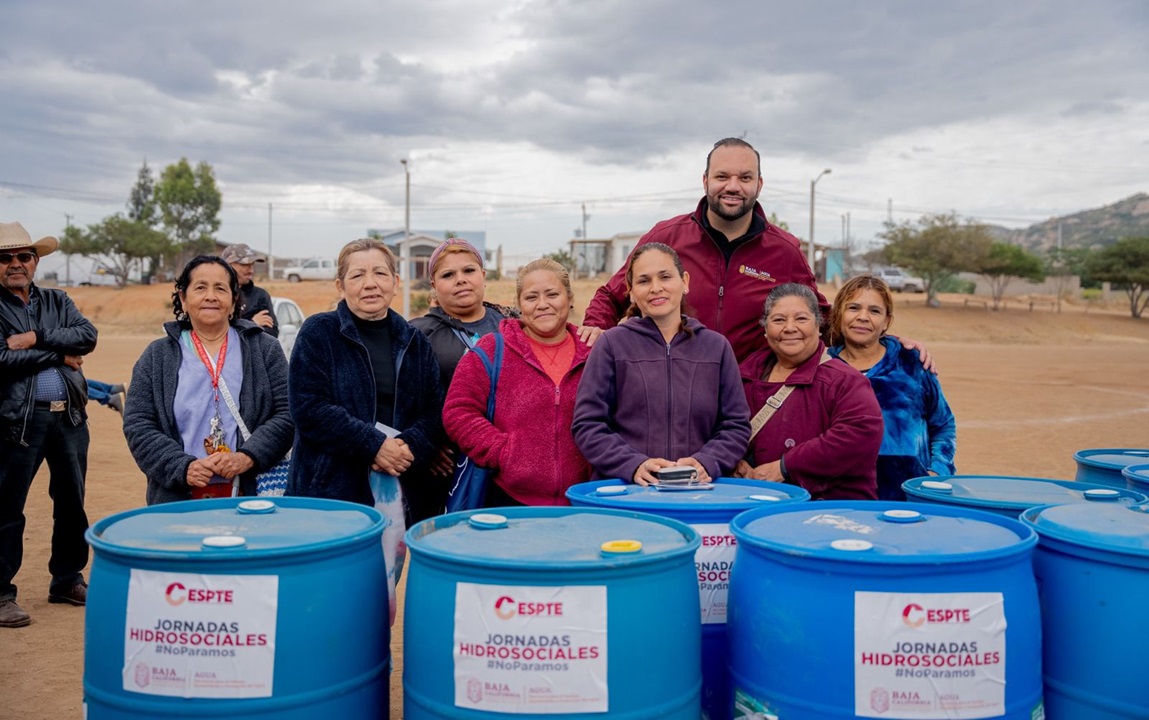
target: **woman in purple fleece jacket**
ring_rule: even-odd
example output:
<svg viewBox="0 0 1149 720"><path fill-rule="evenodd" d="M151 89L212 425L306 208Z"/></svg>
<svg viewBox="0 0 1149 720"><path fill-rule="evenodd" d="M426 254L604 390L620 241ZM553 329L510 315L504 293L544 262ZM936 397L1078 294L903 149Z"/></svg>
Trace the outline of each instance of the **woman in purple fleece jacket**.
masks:
<svg viewBox="0 0 1149 720"><path fill-rule="evenodd" d="M822 322L816 297L808 287L786 283L775 288L766 301L763 321L768 347L749 355L740 367L750 409L758 414L771 397L782 402L764 424L758 416L751 422L755 429L750 445L750 463L740 462L734 474L744 477L797 484L809 491L813 499L876 499L876 464L883 433L882 413L869 382L861 373L827 354L818 334ZM787 396L777 395L785 387L793 388Z"/></svg>
<svg viewBox="0 0 1149 720"><path fill-rule="evenodd" d="M693 466L703 481L729 474L746 449L749 436L749 415L733 350L725 337L682 313L684 297L689 291L689 278L673 249L661 243L647 243L634 249L625 275L632 304L629 320L601 335L590 354L579 389L572 429L576 443L600 478L619 478L642 485L657 484L657 469L678 465Z"/></svg>
<svg viewBox="0 0 1149 720"><path fill-rule="evenodd" d="M578 329L567 322L573 296L568 271L554 260L535 260L520 270L517 286L517 302L522 319L504 319L498 327L504 338L504 355L496 391L494 422L485 417L490 387L487 372L475 353L467 351L458 364L443 410L444 429L461 450L480 465L494 471L493 483L488 486L485 506L542 505L568 505L564 492L572 485L589 479L591 469L574 444L569 430L577 389L590 348L579 339ZM477 346L494 359L496 338L492 333L479 340Z"/></svg>

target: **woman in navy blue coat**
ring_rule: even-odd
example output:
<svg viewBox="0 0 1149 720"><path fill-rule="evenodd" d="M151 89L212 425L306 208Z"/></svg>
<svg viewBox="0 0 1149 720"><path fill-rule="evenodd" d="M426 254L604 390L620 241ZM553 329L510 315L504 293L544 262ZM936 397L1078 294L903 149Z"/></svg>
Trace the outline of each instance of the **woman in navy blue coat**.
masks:
<svg viewBox="0 0 1149 720"><path fill-rule="evenodd" d="M441 418L443 399L438 363L425 336L389 307L397 286L395 257L381 241L365 238L348 244L340 251L336 284L343 297L334 311L316 314L306 319L296 339L290 364L289 403L296 430L288 494L347 500L370 505L376 502L368 480L372 470L398 477L406 497L427 477L427 468L443 439ZM425 518L408 516L408 524Z"/></svg>

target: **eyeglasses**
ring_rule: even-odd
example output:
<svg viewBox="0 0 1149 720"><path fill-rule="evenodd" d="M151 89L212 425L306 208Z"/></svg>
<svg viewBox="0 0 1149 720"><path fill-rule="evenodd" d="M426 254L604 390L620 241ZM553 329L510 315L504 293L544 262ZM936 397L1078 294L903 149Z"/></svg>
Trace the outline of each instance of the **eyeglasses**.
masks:
<svg viewBox="0 0 1149 720"><path fill-rule="evenodd" d="M0 253L0 264L10 264L14 259L18 260L22 263L27 264L31 262L38 257L34 252L20 252L18 253Z"/></svg>

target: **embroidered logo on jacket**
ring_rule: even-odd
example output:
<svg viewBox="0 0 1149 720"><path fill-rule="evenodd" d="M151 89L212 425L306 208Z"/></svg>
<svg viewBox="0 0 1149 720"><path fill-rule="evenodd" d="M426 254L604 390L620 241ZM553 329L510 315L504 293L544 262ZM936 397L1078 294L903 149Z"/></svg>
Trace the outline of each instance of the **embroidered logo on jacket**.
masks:
<svg viewBox="0 0 1149 720"><path fill-rule="evenodd" d="M738 268L740 273L761 280L771 282L777 282L767 271L761 271L746 265L742 265Z"/></svg>

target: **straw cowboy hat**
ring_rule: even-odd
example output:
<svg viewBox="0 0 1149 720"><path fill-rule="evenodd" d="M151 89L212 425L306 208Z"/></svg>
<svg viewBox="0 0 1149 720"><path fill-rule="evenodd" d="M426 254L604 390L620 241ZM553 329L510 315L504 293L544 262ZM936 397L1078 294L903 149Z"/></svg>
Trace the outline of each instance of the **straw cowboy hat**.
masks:
<svg viewBox="0 0 1149 720"><path fill-rule="evenodd" d="M11 223L0 223L0 251L5 251L31 247L40 258L58 249L59 243L58 238L51 236L45 236L34 242L25 228L18 222Z"/></svg>

